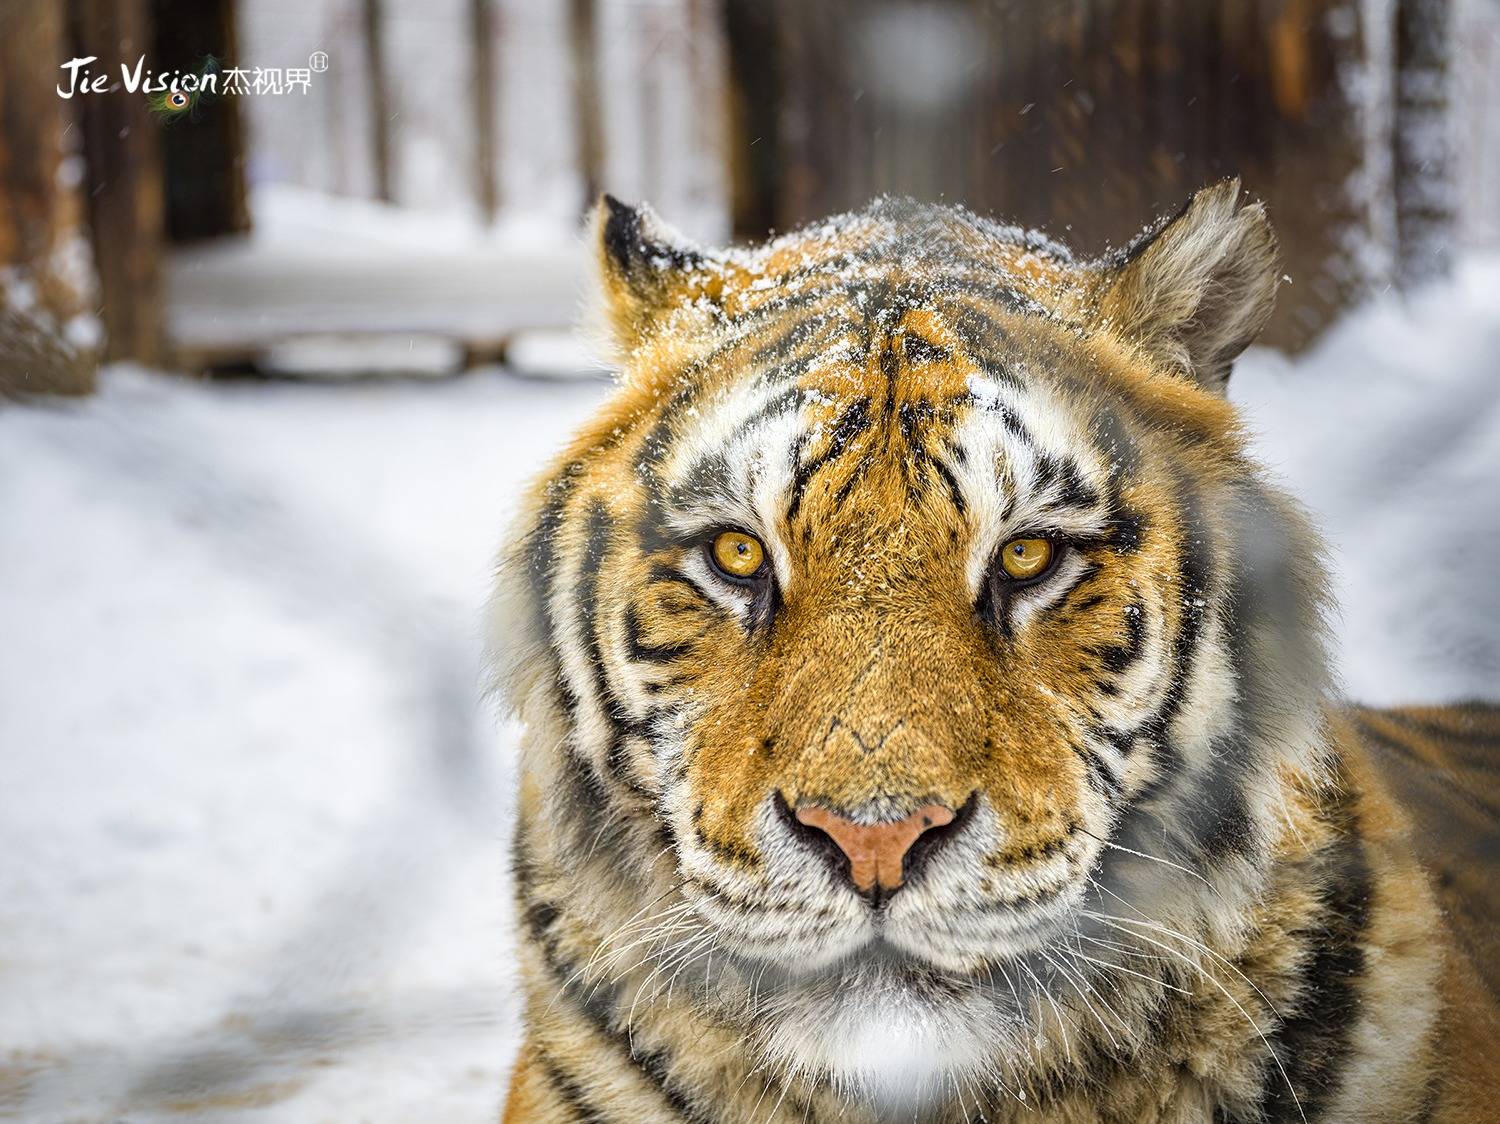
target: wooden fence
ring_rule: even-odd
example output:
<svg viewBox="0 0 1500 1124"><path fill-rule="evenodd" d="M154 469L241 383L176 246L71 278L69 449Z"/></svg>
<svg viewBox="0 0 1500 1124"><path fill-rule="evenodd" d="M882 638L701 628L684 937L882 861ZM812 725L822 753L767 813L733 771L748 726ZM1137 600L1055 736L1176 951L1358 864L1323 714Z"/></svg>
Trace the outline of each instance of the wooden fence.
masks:
<svg viewBox="0 0 1500 1124"><path fill-rule="evenodd" d="M737 235L755 238L892 192L952 201L1052 233L1087 252L1120 244L1204 183L1235 174L1271 207L1291 277L1268 338L1288 348L1306 345L1346 307L1390 285L1409 285L1444 269L1455 201L1446 130L1452 0L680 0L682 26L666 29L660 13L592 0L551 0L546 17L496 0L447 0L440 6L461 54L461 104L437 97L457 160L456 189L480 216L493 216L503 197L501 47L522 18L560 20L577 211L604 185L621 191L612 115L624 101L664 103L651 57L628 73L600 74L601 44L613 43L625 18L694 43L689 112L712 126L670 150L648 121L629 155L644 187L662 165L720 161ZM165 245L246 230L248 222L241 99L226 98L192 128L156 128L137 98L98 97L66 102L53 94L58 62L75 52L115 57L143 49L158 67L192 67L204 51L235 59L235 0L11 0L0 7L0 379L0 386L87 389L97 344L88 314L98 310L105 359L172 360L163 343L161 263ZM365 130L350 150L370 166L360 177L374 197L406 204L397 167L404 138L391 122L422 107L424 94L394 77L413 11L398 0L337 0L338 25L356 77L328 102L325 123L357 109Z"/></svg>
<svg viewBox="0 0 1500 1124"><path fill-rule="evenodd" d="M1196 187L1233 174L1267 203L1281 238L1289 277L1269 339L1292 348L1308 343L1342 310L1372 291L1439 271L1451 231L1452 191L1445 148L1448 0L1394 0L1388 7L1349 0L963 0L922 4L858 0L727 0L736 132L733 146L736 229L752 237L889 193L942 198L1052 233L1086 251L1123 244L1151 217L1175 209ZM1371 26L1380 11L1389 13L1389 24Z"/></svg>

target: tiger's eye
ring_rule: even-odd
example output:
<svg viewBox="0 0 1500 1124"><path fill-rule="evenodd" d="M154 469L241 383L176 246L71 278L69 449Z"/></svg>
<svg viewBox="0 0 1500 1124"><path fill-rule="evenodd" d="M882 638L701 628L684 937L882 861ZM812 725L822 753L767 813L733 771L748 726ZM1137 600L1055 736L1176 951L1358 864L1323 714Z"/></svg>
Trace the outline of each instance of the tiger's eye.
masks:
<svg viewBox="0 0 1500 1124"><path fill-rule="evenodd" d="M724 531L717 535L712 544L711 551L712 558L717 567L729 576L742 579L754 577L761 569L766 558L762 544L753 536L741 531Z"/></svg>
<svg viewBox="0 0 1500 1124"><path fill-rule="evenodd" d="M1001 565L1006 574L1013 579L1024 580L1036 577L1045 572L1051 563L1054 551L1051 541L1041 538L1019 538L1008 541L1001 551Z"/></svg>

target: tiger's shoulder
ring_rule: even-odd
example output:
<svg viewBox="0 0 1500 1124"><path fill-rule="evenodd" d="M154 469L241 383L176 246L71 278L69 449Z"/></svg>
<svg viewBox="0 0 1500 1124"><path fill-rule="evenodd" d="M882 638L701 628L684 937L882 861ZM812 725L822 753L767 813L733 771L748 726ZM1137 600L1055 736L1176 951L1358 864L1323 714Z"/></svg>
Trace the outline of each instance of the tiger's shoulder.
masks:
<svg viewBox="0 0 1500 1124"><path fill-rule="evenodd" d="M1500 997L1500 882L1495 875L1500 856L1500 705L1468 701L1462 704L1384 709L1349 707L1346 711L1375 770L1410 819L1413 844L1432 877L1434 891L1447 914L1456 939L1475 963L1491 993Z"/></svg>
<svg viewBox="0 0 1500 1124"><path fill-rule="evenodd" d="M1446 1021L1438 1062L1440 1090L1431 1120L1465 1122L1491 1118L1482 1114L1500 1083L1500 882L1495 875L1500 859L1500 704L1472 701L1449 705L1388 708L1349 706L1344 711L1369 765L1393 801L1404 811L1411 848L1428 874L1452 950L1442 984Z"/></svg>

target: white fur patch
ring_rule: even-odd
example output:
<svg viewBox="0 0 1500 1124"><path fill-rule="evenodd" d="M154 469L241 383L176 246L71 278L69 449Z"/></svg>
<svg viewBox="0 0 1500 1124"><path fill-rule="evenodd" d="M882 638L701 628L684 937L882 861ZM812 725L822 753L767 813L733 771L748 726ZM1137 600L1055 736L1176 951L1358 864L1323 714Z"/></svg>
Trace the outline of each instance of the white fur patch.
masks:
<svg viewBox="0 0 1500 1124"><path fill-rule="evenodd" d="M949 1096L966 1083L970 1074L983 1069L994 1045L950 1003L933 1001L891 981L840 1000L794 1010L789 1018L778 1020L767 1044L770 1054L807 1070L821 1073L842 1092L873 1103L879 1111L910 1112Z"/></svg>

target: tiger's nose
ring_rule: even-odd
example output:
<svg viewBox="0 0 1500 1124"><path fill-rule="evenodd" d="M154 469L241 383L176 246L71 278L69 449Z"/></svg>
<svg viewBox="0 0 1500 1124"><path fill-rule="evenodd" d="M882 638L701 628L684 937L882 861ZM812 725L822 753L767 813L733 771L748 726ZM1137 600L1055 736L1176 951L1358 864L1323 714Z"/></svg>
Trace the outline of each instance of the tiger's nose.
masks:
<svg viewBox="0 0 1500 1124"><path fill-rule="evenodd" d="M932 803L921 806L905 818L892 822L860 824L819 805L803 805L795 812L797 822L826 834L848 860L848 873L857 890L866 895L873 895L878 898L902 886L905 859L918 839L927 831L953 823L955 811L943 804Z"/></svg>

